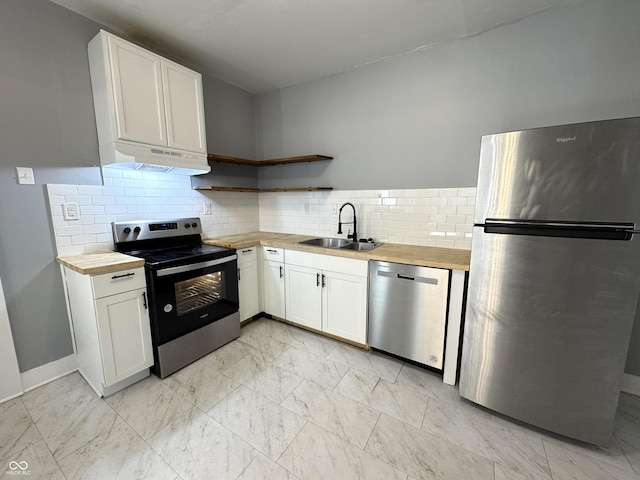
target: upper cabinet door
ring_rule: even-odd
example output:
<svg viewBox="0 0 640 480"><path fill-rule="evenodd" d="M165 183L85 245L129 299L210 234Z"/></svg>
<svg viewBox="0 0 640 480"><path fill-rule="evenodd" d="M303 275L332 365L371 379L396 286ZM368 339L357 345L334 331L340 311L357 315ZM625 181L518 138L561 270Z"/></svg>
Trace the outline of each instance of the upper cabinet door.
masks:
<svg viewBox="0 0 640 480"><path fill-rule="evenodd" d="M202 86L202 80L200 74L168 60L162 59L162 77L164 88L164 101L167 123L168 146L173 148L202 153L206 153L206 137L204 117Z"/></svg>
<svg viewBox="0 0 640 480"><path fill-rule="evenodd" d="M161 146L168 145L166 131L164 97L162 79L161 57L111 35L108 37L109 59L112 77L116 127L118 138L132 141Z"/></svg>

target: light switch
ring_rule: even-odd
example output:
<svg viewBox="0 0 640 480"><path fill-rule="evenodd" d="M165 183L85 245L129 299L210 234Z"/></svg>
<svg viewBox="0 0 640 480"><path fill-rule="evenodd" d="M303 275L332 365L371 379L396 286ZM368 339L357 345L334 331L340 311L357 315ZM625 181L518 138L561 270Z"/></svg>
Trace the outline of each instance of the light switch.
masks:
<svg viewBox="0 0 640 480"><path fill-rule="evenodd" d="M32 168L24 167L16 167L17 172L18 184L29 184L34 185L35 183L34 173Z"/></svg>
<svg viewBox="0 0 640 480"><path fill-rule="evenodd" d="M65 203L62 205L63 209L63 214L64 220L79 220L79 209L77 203Z"/></svg>

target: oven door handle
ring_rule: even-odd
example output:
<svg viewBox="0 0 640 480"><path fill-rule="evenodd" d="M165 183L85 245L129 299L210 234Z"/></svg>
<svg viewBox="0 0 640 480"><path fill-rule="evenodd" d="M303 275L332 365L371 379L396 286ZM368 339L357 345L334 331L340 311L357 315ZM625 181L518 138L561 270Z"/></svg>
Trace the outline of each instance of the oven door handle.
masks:
<svg viewBox="0 0 640 480"><path fill-rule="evenodd" d="M234 255L214 260L179 266L156 270L156 277L162 277L178 273L182 273L191 271L212 266L218 265L232 261L237 259L237 255Z"/></svg>

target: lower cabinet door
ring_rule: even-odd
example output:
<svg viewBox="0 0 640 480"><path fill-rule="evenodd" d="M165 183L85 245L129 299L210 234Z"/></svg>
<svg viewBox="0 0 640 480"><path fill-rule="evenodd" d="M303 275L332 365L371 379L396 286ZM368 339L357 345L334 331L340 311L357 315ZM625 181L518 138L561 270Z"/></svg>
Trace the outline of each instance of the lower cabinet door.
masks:
<svg viewBox="0 0 640 480"><path fill-rule="evenodd" d="M259 313L260 312L259 299L258 275L257 262L246 264L238 267L239 276L238 280L239 294L239 308L240 320L243 321Z"/></svg>
<svg viewBox="0 0 640 480"><path fill-rule="evenodd" d="M322 304L322 331L362 344L366 344L367 326L367 278L335 272L323 271L324 281Z"/></svg>
<svg viewBox="0 0 640 480"><path fill-rule="evenodd" d="M276 316L281 318L285 318L284 264L282 262L264 261L263 264L263 304L265 313Z"/></svg>
<svg viewBox="0 0 640 480"><path fill-rule="evenodd" d="M150 325L145 288L134 290L98 299L96 301L98 328L102 352L105 386L110 386L135 374L153 365L153 355L150 329Z"/></svg>
<svg viewBox="0 0 640 480"><path fill-rule="evenodd" d="M322 327L321 297L322 293L322 274L316 269L294 265L286 265L286 306L287 320L297 324L303 325L320 331Z"/></svg>

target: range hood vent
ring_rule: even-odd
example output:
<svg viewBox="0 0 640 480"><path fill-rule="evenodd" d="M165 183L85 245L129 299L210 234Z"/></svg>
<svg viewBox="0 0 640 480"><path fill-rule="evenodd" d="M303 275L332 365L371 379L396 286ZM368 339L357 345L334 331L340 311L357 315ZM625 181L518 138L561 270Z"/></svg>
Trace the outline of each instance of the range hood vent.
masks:
<svg viewBox="0 0 640 480"><path fill-rule="evenodd" d="M208 163L206 154L202 154L161 147L124 142L114 142L100 147L100 155L102 167L162 172L185 175L199 175L209 173L211 169Z"/></svg>

